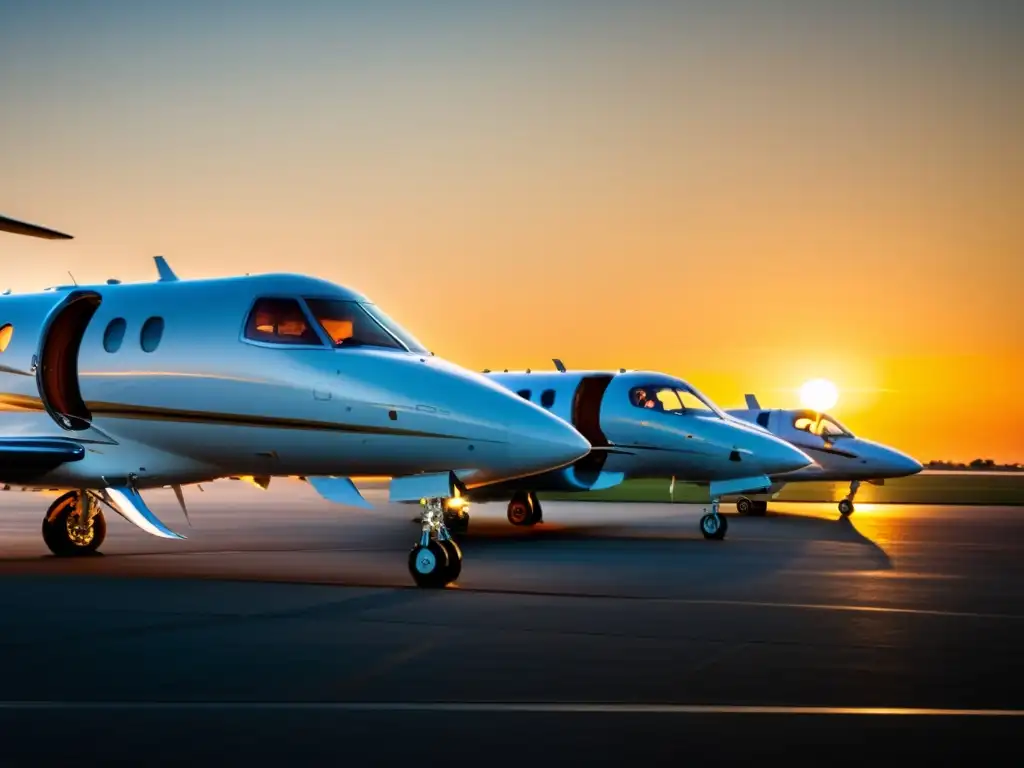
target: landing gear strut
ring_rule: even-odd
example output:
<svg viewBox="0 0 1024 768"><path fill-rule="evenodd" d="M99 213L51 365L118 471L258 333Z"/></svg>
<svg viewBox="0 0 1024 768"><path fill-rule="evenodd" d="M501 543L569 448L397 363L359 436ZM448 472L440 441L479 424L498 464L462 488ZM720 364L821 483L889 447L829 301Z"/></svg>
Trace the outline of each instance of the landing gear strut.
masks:
<svg viewBox="0 0 1024 768"><path fill-rule="evenodd" d="M444 499L435 498L426 500L421 520L422 528L420 542L410 550L408 562L410 572L417 586L425 588L442 588L457 579L461 572L462 558L462 551L452 538L444 522L445 510Z"/></svg>
<svg viewBox="0 0 1024 768"><path fill-rule="evenodd" d="M42 534L44 542L53 554L60 557L79 556L94 553L104 541L106 532L105 518L88 491L70 491L57 499L49 508L42 523Z"/></svg>
<svg viewBox="0 0 1024 768"><path fill-rule="evenodd" d="M541 506L535 492L516 491L508 505L507 516L510 523L517 526L532 526L543 521Z"/></svg>
<svg viewBox="0 0 1024 768"><path fill-rule="evenodd" d="M712 499L712 512L704 515L700 521L700 528L702 533L706 539L715 540L720 540L724 539L727 531L728 525L727 519L719 514L719 503L718 499Z"/></svg>
<svg viewBox="0 0 1024 768"><path fill-rule="evenodd" d="M839 502L838 507L839 511L843 516L847 516L853 513L855 509L854 502L855 495L861 484L859 480L851 481L849 494Z"/></svg>
<svg viewBox="0 0 1024 768"><path fill-rule="evenodd" d="M766 514L767 510L767 501L752 500L746 497L741 497L737 502L737 512L742 515L762 516Z"/></svg>

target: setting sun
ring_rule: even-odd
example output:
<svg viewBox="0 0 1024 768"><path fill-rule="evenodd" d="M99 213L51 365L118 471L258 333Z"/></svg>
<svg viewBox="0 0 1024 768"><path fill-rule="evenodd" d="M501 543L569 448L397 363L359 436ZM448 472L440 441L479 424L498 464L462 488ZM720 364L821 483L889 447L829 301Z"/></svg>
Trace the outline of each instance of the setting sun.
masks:
<svg viewBox="0 0 1024 768"><path fill-rule="evenodd" d="M824 379L817 379L806 382L801 388L800 397L803 406L819 412L832 408L838 400L838 389L832 382Z"/></svg>

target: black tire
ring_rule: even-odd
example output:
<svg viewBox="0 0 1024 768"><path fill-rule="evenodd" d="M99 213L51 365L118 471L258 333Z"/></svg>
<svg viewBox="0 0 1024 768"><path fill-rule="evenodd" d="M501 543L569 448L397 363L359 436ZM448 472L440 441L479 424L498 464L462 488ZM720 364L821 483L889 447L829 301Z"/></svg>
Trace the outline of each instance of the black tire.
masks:
<svg viewBox="0 0 1024 768"><path fill-rule="evenodd" d="M507 516L510 523L516 526L531 526L536 523L535 514L528 495L522 492L517 492L510 501L507 510Z"/></svg>
<svg viewBox="0 0 1024 768"><path fill-rule="evenodd" d="M42 522L42 537L44 542L54 555L60 557L70 557L94 554L104 542L107 528L104 515L100 509L94 510L88 534L75 534L70 524L72 514L75 510L78 502L78 492L68 492L60 497L50 506Z"/></svg>
<svg viewBox="0 0 1024 768"><path fill-rule="evenodd" d="M767 512L768 502L766 501L753 501L752 503L751 516L765 516Z"/></svg>
<svg viewBox="0 0 1024 768"><path fill-rule="evenodd" d="M448 558L448 563L446 575L446 583L451 583L458 579L461 573L462 561L462 553L460 548L454 540L449 539L438 543L445 548Z"/></svg>
<svg viewBox="0 0 1024 768"><path fill-rule="evenodd" d="M415 583L422 588L443 588L447 583L447 575L449 563L447 550L437 541L432 541L426 548L417 543L410 552L408 560L408 567Z"/></svg>
<svg viewBox="0 0 1024 768"><path fill-rule="evenodd" d="M542 507L536 493L531 491L528 496L533 513L532 520L532 525L538 524L543 522L543 512Z"/></svg>
<svg viewBox="0 0 1024 768"><path fill-rule="evenodd" d="M844 516L848 516L853 513L855 509L854 505L852 501L848 499L844 499L839 502L838 507L840 513Z"/></svg>
<svg viewBox="0 0 1024 768"><path fill-rule="evenodd" d="M724 540L728 526L727 518L723 516L709 513L703 516L700 521L700 529L705 539L712 540ZM714 524L717 519L717 526Z"/></svg>
<svg viewBox="0 0 1024 768"><path fill-rule="evenodd" d="M741 497L736 504L737 512L742 515L747 515L752 513L754 506L753 502L749 499L745 497Z"/></svg>

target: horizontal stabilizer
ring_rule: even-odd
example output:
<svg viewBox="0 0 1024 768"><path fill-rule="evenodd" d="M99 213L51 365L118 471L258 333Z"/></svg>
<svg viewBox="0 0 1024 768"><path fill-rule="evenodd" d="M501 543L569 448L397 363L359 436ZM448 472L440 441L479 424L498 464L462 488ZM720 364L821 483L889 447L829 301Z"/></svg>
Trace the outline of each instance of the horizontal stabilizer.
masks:
<svg viewBox="0 0 1024 768"><path fill-rule="evenodd" d="M760 410L761 407L755 395L753 394L745 394L745 401L748 409L753 410Z"/></svg>
<svg viewBox="0 0 1024 768"><path fill-rule="evenodd" d="M765 491L771 487L772 483L771 479L765 475L717 481L712 481L709 485L710 494L713 499L729 494L758 492Z"/></svg>
<svg viewBox="0 0 1024 768"><path fill-rule="evenodd" d="M147 506L135 488L126 487L108 487L101 490L102 499L129 522L151 535L163 538L176 539L185 539L186 537L176 533L163 524Z"/></svg>
<svg viewBox="0 0 1024 768"><path fill-rule="evenodd" d="M410 501L418 501L424 498L452 498L455 494L455 478L454 473L450 472L424 474L393 478L390 483L389 496L391 502Z"/></svg>
<svg viewBox="0 0 1024 768"><path fill-rule="evenodd" d="M305 479L317 492L323 498L334 503L365 508L373 508L372 504L367 501L349 478L345 477L317 476L309 476Z"/></svg>
<svg viewBox="0 0 1024 768"><path fill-rule="evenodd" d="M27 236L45 239L55 239L66 240L73 239L72 236L43 227L0 216L0 231Z"/></svg>

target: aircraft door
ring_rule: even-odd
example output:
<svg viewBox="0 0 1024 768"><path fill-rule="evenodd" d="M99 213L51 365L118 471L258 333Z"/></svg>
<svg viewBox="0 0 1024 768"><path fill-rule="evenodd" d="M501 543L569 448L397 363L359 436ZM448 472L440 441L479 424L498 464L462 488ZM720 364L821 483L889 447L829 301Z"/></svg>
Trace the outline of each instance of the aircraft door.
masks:
<svg viewBox="0 0 1024 768"><path fill-rule="evenodd" d="M596 449L608 446L609 442L601 427L600 421L602 401L606 390L612 379L611 375L596 375L582 378L575 392L572 408L572 424ZM591 452L577 463L578 468L593 471L600 471L607 457L607 451L597 450Z"/></svg>
<svg viewBox="0 0 1024 768"><path fill-rule="evenodd" d="M36 380L43 406L56 423L65 429L77 431L89 429L92 416L82 397L79 379L79 358L81 342L89 323L102 301L100 294L90 291L74 291L66 296L52 311L46 319L40 339L39 349L34 362Z"/></svg>

